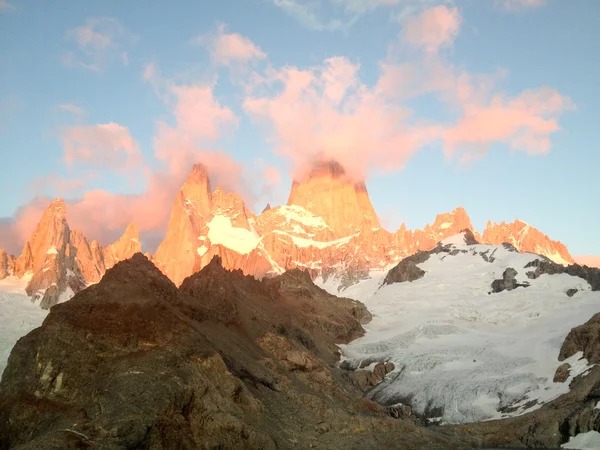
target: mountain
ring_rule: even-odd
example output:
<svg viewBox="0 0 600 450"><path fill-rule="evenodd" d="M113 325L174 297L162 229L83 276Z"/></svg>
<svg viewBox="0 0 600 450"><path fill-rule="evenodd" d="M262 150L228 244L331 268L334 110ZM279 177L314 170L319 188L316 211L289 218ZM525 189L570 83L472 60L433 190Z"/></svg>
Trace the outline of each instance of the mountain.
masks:
<svg viewBox="0 0 600 450"><path fill-rule="evenodd" d="M207 170L202 164L195 164L174 200L164 239L151 257L154 264L178 286L189 276L205 267L215 256L219 256L226 269L240 269L245 273L259 278L275 276L293 268L307 269L312 277L335 278L341 290L367 277L371 271L389 268L403 258L420 250L430 250L440 241L465 229L472 230L475 239L488 244L509 243L520 251L540 254L562 264L572 263L573 259L564 245L523 222L488 224L482 236L474 230L467 212L461 207L439 215L422 229L408 230L404 224L395 233L382 229L364 182L351 178L340 164L334 161L318 161L310 170L294 179L286 205L265 208L259 216L255 215L237 193L227 192L219 185L213 190ZM19 277L33 276L27 292L39 297L57 280L61 280L52 291L53 298L65 291L70 279L75 280L71 289L74 293L82 284L98 282L106 271L116 263L141 250L139 231L134 224L129 225L120 239L105 248L96 241L89 241L81 232L67 228L65 203L58 198L45 212L38 228L13 266L12 258L0 252L0 279L12 273ZM56 298L43 304L55 303ZM51 270L46 264L57 266Z"/></svg>
<svg viewBox="0 0 600 450"><path fill-rule="evenodd" d="M374 317L365 336L341 348L343 365L355 370L364 365L391 362L397 367L384 381L368 392L368 398L384 405L405 404L428 421L454 424L512 417L536 410L570 391L569 387L578 376L584 377L596 361L571 349L580 345L589 351L585 333L574 339L569 352L560 349L572 328L583 323L598 312L600 297L600 270L575 265L563 266L533 253L520 253L511 244L495 245L479 244L468 231L442 241L431 250L419 252L405 259L389 271L381 271L343 291L345 296L363 301ZM337 293L337 286L330 280L319 284L333 293Z"/></svg>
<svg viewBox="0 0 600 450"><path fill-rule="evenodd" d="M400 448L404 449L557 448L568 441L574 444L599 428L597 404L600 385L598 315L571 330L563 331L588 309L591 292L583 278L540 273L575 270L581 277L595 276L583 268L567 269L535 256L519 254L511 246L468 245L461 234L416 257L427 274L411 282L393 282L377 291L371 305L378 314L373 317L359 301L334 296L315 285L306 271L294 270L260 281L236 271L226 271L217 256L201 270L185 279L178 288L139 252L108 270L101 281L51 309L42 324L17 341L0 382L0 442L3 448L236 448L259 449L294 448ZM503 271L507 263L519 269L524 261L540 279L516 276L517 283L525 285L496 293L479 312L465 302L476 287L490 289L494 277L479 276L481 265ZM533 410L517 417L455 426L424 427L431 417L449 417L490 409L508 397L520 401L507 404L502 414ZM426 301L409 290L413 284L427 289L429 276L444 282L444 289L432 291ZM532 312L511 325L510 309L489 306L511 302L513 306ZM584 309L570 308L565 288L581 288L573 297ZM549 372L558 365L556 382L536 377L535 371ZM512 296L522 290L534 290L535 302ZM547 335L535 333L541 324L560 324ZM409 287L403 302L393 301L402 286ZM419 323L420 314L429 307L431 321ZM350 289L376 287L371 279ZM469 408L464 407L463 395L476 398ZM425 390L402 396L416 384ZM457 288L456 272L461 272L462 292ZM547 319L565 314L565 323ZM451 380L462 380L462 391ZM529 385L528 397L518 397ZM538 311L530 307L545 302ZM550 296L538 296L541 288ZM392 397L384 402L383 392ZM441 410L439 403L451 405Z"/></svg>
<svg viewBox="0 0 600 450"><path fill-rule="evenodd" d="M564 246L531 227L525 230L519 226L489 225L482 237L474 230L470 219L464 208L459 207L449 213L440 214L422 230L407 230L404 224L394 234L382 229L364 183L350 178L342 166L334 161L319 161L306 173L293 180L287 205L266 208L256 217L238 195L224 191L219 187L212 192L208 173L202 165L195 165L175 200L165 237L153 257L154 263L178 285L188 276L202 269L216 255L221 257L225 268L240 269L245 273L259 277L276 275L296 267L308 270L313 277L335 277L343 280L342 288L367 277L370 271L389 267L404 257L421 250L430 250L441 240L467 229L473 230L474 238L492 244L509 242L521 251L537 252L561 263L570 263L572 259Z"/></svg>
<svg viewBox="0 0 600 450"><path fill-rule="evenodd" d="M548 236L524 222L519 220L512 223L501 222L499 224L488 222L483 234L483 242L494 245L498 245L504 242L510 243L518 250L524 252L529 252L545 256L560 264L573 264L575 261L569 253L565 245L558 241L551 240Z"/></svg>
<svg viewBox="0 0 600 450"><path fill-rule="evenodd" d="M104 248L96 241L89 242L79 230L71 230L67 221L67 209L63 199L57 198L47 207L29 240L25 244L21 255L16 259L0 249L0 279L13 275L27 281L25 291L35 301L40 300L40 306L46 309L82 290L87 284L98 282L106 271L119 261L129 258L135 253L141 251L141 247L137 225L129 225L123 236L116 242Z"/></svg>

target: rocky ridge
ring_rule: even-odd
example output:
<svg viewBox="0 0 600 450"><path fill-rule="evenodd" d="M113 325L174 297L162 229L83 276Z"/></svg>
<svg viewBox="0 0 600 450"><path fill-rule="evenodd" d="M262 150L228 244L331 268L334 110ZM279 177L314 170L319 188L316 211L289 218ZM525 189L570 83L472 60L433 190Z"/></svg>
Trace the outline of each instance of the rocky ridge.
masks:
<svg viewBox="0 0 600 450"><path fill-rule="evenodd" d="M315 286L307 273L296 270L261 282L238 271L226 271L217 256L199 272L184 280L179 289L140 253L108 270L102 280L75 295L70 301L53 307L42 325L17 342L0 383L0 448L30 449L47 448L243 448L254 449L297 448L427 448L469 448L469 438L452 438L392 417L387 408L365 400L345 371L337 367L337 345L363 335L361 323L371 318L362 303L335 297ZM378 378L385 377L386 368L377 371Z"/></svg>
<svg viewBox="0 0 600 450"><path fill-rule="evenodd" d="M465 229L472 230L473 238L483 243L510 243L517 251L538 253L565 265L573 260L564 246L524 223L488 225L481 236L474 230L470 219L463 207L439 215L421 230L408 230L404 224L395 233L382 229L369 197L365 184L351 179L340 164L330 161L317 163L311 172L293 182L287 205L265 208L261 215L255 216L238 194L224 191L220 186L213 190L205 167L201 164L195 165L174 201L164 239L151 257L155 265L178 286L187 277L207 266L214 256L219 256L227 269L240 269L245 273L259 278L277 275L294 268L307 269L312 277L337 277L341 290L369 277L370 271L388 268L407 256L434 248L438 242ZM36 230L17 259L0 251L0 279L12 274L21 277L33 277L27 292L34 296L43 296L47 288L56 284L45 306L56 303L58 297L69 289L75 292L85 284L98 282L109 267L141 250L138 228L132 223L119 240L105 248L96 241L89 241L81 232L67 228L65 203L58 199L49 206ZM46 252L53 252L57 249L56 265Z"/></svg>
<svg viewBox="0 0 600 450"><path fill-rule="evenodd" d="M64 200L57 198L45 210L31 237L26 243L20 256L16 259L11 255L7 255L4 250L0 250L0 280L10 275L29 280L24 291L35 301L39 300L41 308L48 309L62 299L66 299L85 288L87 284L98 282L108 268L140 251L139 231L135 225L130 225L119 240L105 248L96 241L89 242L79 230L71 230L67 221L67 212Z"/></svg>

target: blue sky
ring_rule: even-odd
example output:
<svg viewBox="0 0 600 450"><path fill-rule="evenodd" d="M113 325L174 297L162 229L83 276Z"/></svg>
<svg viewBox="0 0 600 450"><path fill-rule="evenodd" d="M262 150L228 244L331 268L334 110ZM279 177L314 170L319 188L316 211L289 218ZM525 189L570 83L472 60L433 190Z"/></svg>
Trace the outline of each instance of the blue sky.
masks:
<svg viewBox="0 0 600 450"><path fill-rule="evenodd" d="M421 228L438 214L463 205L481 232L487 221L522 219L567 245L572 254L600 254L600 209L595 203L600 163L596 134L600 96L600 59L594 56L600 43L600 3L595 1L489 0L440 1L430 0L271 0L76 2L0 0L0 147L2 166L0 197L0 247L19 248L48 197L61 196L69 199L72 226L82 228L90 237L105 241L117 235L132 219L149 235L160 236L175 191L192 162L207 162L213 179L241 192L256 213L267 203L285 203L293 174L318 153L339 159L357 175L365 177L373 204L388 229L394 230L404 221L409 228Z"/></svg>

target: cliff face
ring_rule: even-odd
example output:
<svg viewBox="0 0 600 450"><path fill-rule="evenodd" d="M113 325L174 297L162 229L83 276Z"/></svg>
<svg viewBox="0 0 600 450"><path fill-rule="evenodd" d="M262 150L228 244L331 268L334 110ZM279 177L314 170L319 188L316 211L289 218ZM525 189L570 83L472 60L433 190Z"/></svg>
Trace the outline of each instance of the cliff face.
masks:
<svg viewBox="0 0 600 450"><path fill-rule="evenodd" d="M506 242L510 243L521 252L529 252L543 255L555 262L563 265L572 264L575 262L565 245L558 241L554 241L540 231L526 223L516 219L515 223L508 223L502 222L498 224L489 222L487 224L482 237L483 243L497 245Z"/></svg>
<svg viewBox="0 0 600 450"><path fill-rule="evenodd" d="M141 250L137 226L131 224L119 240L105 248L95 241L89 242L80 230L71 230L67 221L67 209L63 199L57 198L47 207L29 240L25 244L21 255L15 259L0 249L0 279L10 275L29 279L25 291L35 300L40 300L40 306L46 309L82 290L90 283L97 283L106 271L119 261L130 257Z"/></svg>
<svg viewBox="0 0 600 450"><path fill-rule="evenodd" d="M214 256L220 256L226 269L238 269L257 277L270 276L298 267L309 270L312 275L340 275L350 284L368 275L370 270L384 268L420 250L430 250L441 240L457 234L466 229L473 230L474 238L485 243L516 242L519 250L537 252L560 262L572 262L567 251L536 230L530 229L524 239L520 228L510 228L494 234L488 228L482 237L474 230L470 219L464 208L459 207L451 212L440 214L423 229L407 230L404 224L394 234L382 229L364 183L351 179L339 163L319 162L307 173L293 181L287 205L265 208L259 216L254 216L238 195L217 188L212 194L208 174L202 165L195 165L175 201L165 239L159 247L153 259L157 266L178 285L187 277L206 266Z"/></svg>

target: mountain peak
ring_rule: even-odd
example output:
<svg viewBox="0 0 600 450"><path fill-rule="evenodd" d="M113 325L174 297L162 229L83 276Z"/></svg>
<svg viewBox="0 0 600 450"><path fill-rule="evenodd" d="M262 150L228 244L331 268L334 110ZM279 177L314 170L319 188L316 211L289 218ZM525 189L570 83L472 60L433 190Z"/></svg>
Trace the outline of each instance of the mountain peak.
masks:
<svg viewBox="0 0 600 450"><path fill-rule="evenodd" d="M340 163L332 160L320 160L315 163L305 177L294 179L288 201L288 206L294 205L302 207L313 214L322 218L333 231L336 238L346 237L364 230L369 230L380 227L376 214L369 198L366 186L362 181L357 182L349 177Z"/></svg>

